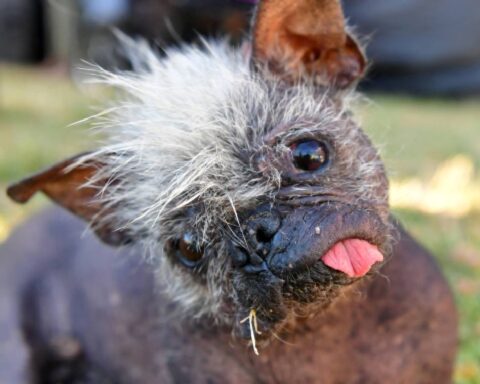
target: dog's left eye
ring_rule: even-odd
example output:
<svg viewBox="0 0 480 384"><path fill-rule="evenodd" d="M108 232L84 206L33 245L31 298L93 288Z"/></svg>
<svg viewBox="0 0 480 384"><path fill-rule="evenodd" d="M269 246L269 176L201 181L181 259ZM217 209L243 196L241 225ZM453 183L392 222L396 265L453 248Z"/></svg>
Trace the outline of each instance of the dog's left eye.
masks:
<svg viewBox="0 0 480 384"><path fill-rule="evenodd" d="M292 153L293 161L296 168L305 171L316 171L328 162L328 151L327 147L324 143L314 140L304 140L295 143L290 146Z"/></svg>
<svg viewBox="0 0 480 384"><path fill-rule="evenodd" d="M185 266L191 268L197 266L202 259L204 254L204 250L200 247L196 243L193 236L189 233L185 233L182 238L177 241L176 248L176 256L179 261Z"/></svg>

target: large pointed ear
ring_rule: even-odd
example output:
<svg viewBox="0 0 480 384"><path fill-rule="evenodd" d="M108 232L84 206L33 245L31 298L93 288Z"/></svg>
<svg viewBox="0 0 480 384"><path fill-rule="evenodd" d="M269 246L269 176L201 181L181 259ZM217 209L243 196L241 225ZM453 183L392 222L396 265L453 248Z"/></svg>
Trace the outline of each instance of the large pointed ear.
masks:
<svg viewBox="0 0 480 384"><path fill-rule="evenodd" d="M262 0L258 5L253 28L253 58L255 65L266 66L272 72L290 81L297 81L302 78L309 78L319 85L342 89L347 88L361 78L365 71L366 65L364 54L354 38L347 33L345 21L341 5L339 0Z"/></svg>
<svg viewBox="0 0 480 384"><path fill-rule="evenodd" d="M109 180L96 181L95 175L103 165L101 161L92 158L86 153L66 160L53 166L52 167L12 185L7 189L7 193L10 198L19 203L27 203L36 192L42 192L55 202L91 224L93 229L102 241L110 245L118 246L123 245L131 241L126 232L116 229L111 221L107 220L109 208L104 207L99 195Z"/></svg>

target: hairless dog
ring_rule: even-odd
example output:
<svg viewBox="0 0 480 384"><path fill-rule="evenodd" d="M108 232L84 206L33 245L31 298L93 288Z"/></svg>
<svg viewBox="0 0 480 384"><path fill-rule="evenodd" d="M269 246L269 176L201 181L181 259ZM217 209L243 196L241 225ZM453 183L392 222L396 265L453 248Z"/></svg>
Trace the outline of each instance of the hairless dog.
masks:
<svg viewBox="0 0 480 384"><path fill-rule="evenodd" d="M387 176L381 159L352 113L356 85L368 67L362 48L346 25L339 0L264 0L258 4L249 41L236 50L223 41L206 41L200 46L179 46L161 57L142 42L125 41L134 70L115 74L98 68L96 79L123 91L111 108L94 118L105 136L99 149L71 158L10 187L7 194L22 204L40 191L90 225L87 232L81 220L58 209L48 209L19 228L0 250L0 383L51 383L326 383L450 383L457 342L456 313L450 290L431 256L401 228L389 212Z"/></svg>

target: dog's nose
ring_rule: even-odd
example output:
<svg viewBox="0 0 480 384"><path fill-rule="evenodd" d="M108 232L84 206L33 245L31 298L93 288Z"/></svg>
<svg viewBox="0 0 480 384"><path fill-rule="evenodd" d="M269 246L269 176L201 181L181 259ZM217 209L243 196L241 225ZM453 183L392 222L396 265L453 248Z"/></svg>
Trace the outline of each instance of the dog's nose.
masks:
<svg viewBox="0 0 480 384"><path fill-rule="evenodd" d="M271 209L254 212L246 221L244 231L247 240L252 250L259 255L262 259L265 258L270 250L270 244L272 239L279 229L281 223L280 216L277 211Z"/></svg>
<svg viewBox="0 0 480 384"><path fill-rule="evenodd" d="M271 248L271 241L279 229L281 224L281 219L279 213L272 209L262 209L254 212L244 220L244 224L242 228L242 236L245 243L232 252L233 261L235 266L240 267L244 267L248 265L255 266L261 265L266 257L269 253Z"/></svg>

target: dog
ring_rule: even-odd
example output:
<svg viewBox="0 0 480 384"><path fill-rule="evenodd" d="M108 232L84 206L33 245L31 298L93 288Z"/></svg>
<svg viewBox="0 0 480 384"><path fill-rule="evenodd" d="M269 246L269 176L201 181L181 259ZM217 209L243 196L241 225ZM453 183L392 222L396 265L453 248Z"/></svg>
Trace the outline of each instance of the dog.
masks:
<svg viewBox="0 0 480 384"><path fill-rule="evenodd" d="M172 48L161 58L145 44L126 41L134 70L116 74L97 68L97 79L124 92L111 108L95 117L106 139L98 150L76 156L9 187L8 195L23 204L39 191L90 225L87 233L81 220L57 209L46 210L17 230L1 249L1 313L0 382L9 384L36 383L450 383L457 344L457 319L452 293L431 256L393 219L388 207L388 180L380 156L356 121L351 108L356 96L354 89L368 67L364 52L345 22L339 0L264 0L257 5L250 41L236 49L221 41L206 41L203 45Z"/></svg>

